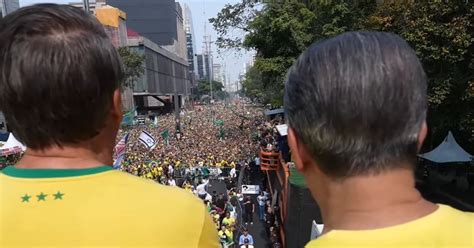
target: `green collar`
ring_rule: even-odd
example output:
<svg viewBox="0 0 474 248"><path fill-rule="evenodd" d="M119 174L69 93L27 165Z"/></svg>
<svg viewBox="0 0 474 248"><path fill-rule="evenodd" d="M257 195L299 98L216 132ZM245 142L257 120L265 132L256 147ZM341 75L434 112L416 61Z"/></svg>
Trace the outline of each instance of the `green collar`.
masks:
<svg viewBox="0 0 474 248"><path fill-rule="evenodd" d="M22 169L11 166L9 166L0 171L4 174L12 177L25 178L51 178L70 177L81 176L95 174L107 171L113 170L112 166L101 166L92 168L78 169Z"/></svg>

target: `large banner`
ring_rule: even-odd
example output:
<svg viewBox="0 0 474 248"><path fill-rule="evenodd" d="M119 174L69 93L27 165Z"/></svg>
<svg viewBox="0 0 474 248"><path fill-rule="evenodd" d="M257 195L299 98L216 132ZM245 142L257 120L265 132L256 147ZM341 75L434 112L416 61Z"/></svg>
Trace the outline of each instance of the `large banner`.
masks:
<svg viewBox="0 0 474 248"><path fill-rule="evenodd" d="M242 185L242 191L241 189L243 195L244 194L258 194L260 193L260 189L259 185Z"/></svg>

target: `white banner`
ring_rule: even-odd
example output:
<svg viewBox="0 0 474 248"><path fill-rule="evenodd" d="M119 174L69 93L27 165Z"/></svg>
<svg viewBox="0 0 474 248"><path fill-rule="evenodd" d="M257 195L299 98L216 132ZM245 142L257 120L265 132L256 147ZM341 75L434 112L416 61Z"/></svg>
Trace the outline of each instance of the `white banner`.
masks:
<svg viewBox="0 0 474 248"><path fill-rule="evenodd" d="M242 185L242 194L259 194L260 192L259 185Z"/></svg>

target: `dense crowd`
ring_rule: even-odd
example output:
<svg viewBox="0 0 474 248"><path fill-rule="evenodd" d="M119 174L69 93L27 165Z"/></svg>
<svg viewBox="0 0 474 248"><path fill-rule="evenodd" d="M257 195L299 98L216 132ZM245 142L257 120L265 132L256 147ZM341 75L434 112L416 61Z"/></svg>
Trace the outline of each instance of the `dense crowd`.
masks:
<svg viewBox="0 0 474 248"><path fill-rule="evenodd" d="M180 123L179 128L174 114L155 116L147 116L145 124L122 127L117 137L117 143L124 135L129 134L125 155L119 169L137 176L149 179L165 185L181 187L201 198L207 206L216 226L223 247L233 247L237 245L245 247L253 247L253 238L246 228L254 222L254 213L263 222L271 243L271 247L279 247L279 239L275 222L275 209L271 205L271 197L265 190L254 199L241 193L236 184L239 171L246 171L245 181L252 180L247 176L256 174L251 170L259 167L258 151L262 149L266 151L277 151L280 144L275 126L282 123L282 119L278 117L272 120L264 120L261 108L239 104L226 105L221 103L210 106L200 105L180 112ZM157 144L150 150L137 139L142 131L146 131L154 137ZM226 193L218 193L209 190L212 181L221 181L226 183ZM21 158L21 154L1 158L0 167L16 163Z"/></svg>
<svg viewBox="0 0 474 248"><path fill-rule="evenodd" d="M125 157L121 169L138 176L145 177L166 184L169 178L176 175L207 174L211 172L203 168L235 168L237 164L255 157L258 151L258 128L262 122L262 113L260 109L234 105L230 106L222 105L215 105L211 108L207 106L197 106L192 110L180 112L180 127L177 131L175 116L171 114L155 117L159 119L156 126L151 120L144 125L124 128L119 132L118 139L126 133L130 134ZM157 140L157 144L153 149L149 150L138 141L138 137L144 129Z"/></svg>
<svg viewBox="0 0 474 248"><path fill-rule="evenodd" d="M271 247L280 247L278 229L275 223L275 210L271 203L270 195L265 191L255 199L244 195L236 187L237 178L240 171L247 171L246 175L254 174L251 169L257 168L260 162L258 156L259 149L270 150L274 151L278 149L279 143L276 132L275 126L284 120L278 117L272 120L265 119L261 108L236 104L230 105L216 104L212 106L196 106L193 110L181 110L179 129L177 128L175 114L170 114L151 118L147 118L145 125L136 125L131 128L124 128L120 130L117 140L127 133L130 135L125 158L121 166L122 170L138 176L154 180L162 184L181 187L203 199L215 223L223 247L241 246L248 247L253 247L253 238L246 228L249 225L253 225L253 215L257 214L259 221L263 222L269 237ZM138 141L138 137L143 129L151 134L157 141L157 145L150 150ZM218 180L224 181L227 189L226 193L209 192L209 187L212 182ZM247 177L243 180L251 180Z"/></svg>
<svg viewBox="0 0 474 248"><path fill-rule="evenodd" d="M0 170L7 166L8 165L12 165L19 161L19 158L20 160L22 154L10 154L12 155L4 156L0 156Z"/></svg>

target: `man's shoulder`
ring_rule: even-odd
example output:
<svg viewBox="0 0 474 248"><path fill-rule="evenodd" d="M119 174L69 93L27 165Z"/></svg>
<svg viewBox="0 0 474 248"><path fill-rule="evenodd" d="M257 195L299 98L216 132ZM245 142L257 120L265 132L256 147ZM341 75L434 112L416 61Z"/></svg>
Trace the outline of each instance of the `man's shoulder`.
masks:
<svg viewBox="0 0 474 248"><path fill-rule="evenodd" d="M162 185L152 180L146 179L131 175L127 173L117 171L112 176L113 178L108 186L114 190L119 190L125 194L127 193L133 195L137 198L144 198L148 202L163 205L167 203L173 203L173 205L179 206L179 204L183 204L189 208L203 208L203 204L201 200L192 194L176 186L168 186Z"/></svg>
<svg viewBox="0 0 474 248"><path fill-rule="evenodd" d="M413 247L426 247L426 243L433 247L448 247L444 244L452 244L458 247L471 247L474 242L474 213L464 212L445 205L440 205L438 210L427 216L399 225L379 229L355 231L332 231L308 243L305 248L324 247L347 247L361 245L368 247L376 247L409 244Z"/></svg>

